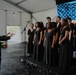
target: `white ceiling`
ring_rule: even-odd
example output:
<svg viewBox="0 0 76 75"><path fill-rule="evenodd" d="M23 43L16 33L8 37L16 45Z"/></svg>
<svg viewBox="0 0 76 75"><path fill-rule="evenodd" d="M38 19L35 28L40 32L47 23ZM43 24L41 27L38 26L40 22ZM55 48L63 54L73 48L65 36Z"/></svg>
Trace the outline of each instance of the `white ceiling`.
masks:
<svg viewBox="0 0 76 75"><path fill-rule="evenodd" d="M37 12L48 10L52 10L51 9L56 7L56 3L55 0L27 0L19 4L21 6L34 13ZM12 2L17 3L23 0L11 0Z"/></svg>
<svg viewBox="0 0 76 75"><path fill-rule="evenodd" d="M52 10L51 9L56 7L56 4L55 0L27 0L19 4L21 6L34 13L37 12L48 10ZM4 1L5 0L0 0L0 10L4 10L2 9L6 10L9 10L22 11L21 9L17 8L17 7L10 4ZM9 0L15 3L17 3L23 0Z"/></svg>
<svg viewBox="0 0 76 75"><path fill-rule="evenodd" d="M23 13L23 11L16 7L8 3L3 0L0 0L0 10L4 10L17 11L22 11Z"/></svg>
<svg viewBox="0 0 76 75"><path fill-rule="evenodd" d="M55 0L28 0L20 4L21 6L33 12L37 12L46 10L56 7L56 5Z"/></svg>

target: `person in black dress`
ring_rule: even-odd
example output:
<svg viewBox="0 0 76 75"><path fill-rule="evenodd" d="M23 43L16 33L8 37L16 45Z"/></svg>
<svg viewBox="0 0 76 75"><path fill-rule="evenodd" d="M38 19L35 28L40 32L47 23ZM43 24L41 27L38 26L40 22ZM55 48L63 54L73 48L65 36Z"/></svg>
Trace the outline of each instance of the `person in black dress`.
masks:
<svg viewBox="0 0 76 75"><path fill-rule="evenodd" d="M69 37L70 43L73 49L73 36L74 24L72 23L72 19L68 17L67 17L69 29L70 29L69 33Z"/></svg>
<svg viewBox="0 0 76 75"><path fill-rule="evenodd" d="M7 41L8 40L13 36L13 33L8 33L7 35L1 36L0 37L0 41ZM0 43L0 66L1 64L1 49L2 45L1 47L1 42Z"/></svg>
<svg viewBox="0 0 76 75"><path fill-rule="evenodd" d="M35 30L33 43L34 45L33 58L33 59L37 61L41 61L42 59L42 47L41 49L42 45L41 46L42 42L42 32L40 28L40 24L41 26L40 22L36 22L35 27L36 25L36 30Z"/></svg>
<svg viewBox="0 0 76 75"><path fill-rule="evenodd" d="M31 22L31 26L29 30L28 31L28 52L29 56L32 56L33 52L33 44L34 32L34 24L32 23Z"/></svg>
<svg viewBox="0 0 76 75"><path fill-rule="evenodd" d="M57 23L56 22L52 22L53 26L55 39L54 40L54 46L52 55L53 59L53 66L58 67L59 60L59 56L58 49L59 48L58 45L59 40L57 39L59 39L58 36L58 32Z"/></svg>
<svg viewBox="0 0 76 75"><path fill-rule="evenodd" d="M74 26L73 37L73 47L76 52L76 25Z"/></svg>
<svg viewBox="0 0 76 75"><path fill-rule="evenodd" d="M56 21L57 25L56 28L58 29L56 29L58 32L57 37L57 41L56 41L58 49L59 52L59 43L58 45L60 35L61 23L61 17L59 16L57 16Z"/></svg>
<svg viewBox="0 0 76 75"><path fill-rule="evenodd" d="M66 70L70 68L71 64L71 60L72 56L71 47L69 40L69 30L68 23L67 19L63 19L62 22L62 28L60 34L59 43L60 47L60 51L59 55L60 53L59 58L59 68L63 70Z"/></svg>
<svg viewBox="0 0 76 75"><path fill-rule="evenodd" d="M44 63L49 66L52 66L52 62L53 64L52 59L53 61L52 54L52 48L54 47L54 43L53 38L54 37L53 34L54 34L53 30L53 26L51 22L50 22L46 24L48 25L47 26L46 35L44 41L44 49L45 47L44 52Z"/></svg>

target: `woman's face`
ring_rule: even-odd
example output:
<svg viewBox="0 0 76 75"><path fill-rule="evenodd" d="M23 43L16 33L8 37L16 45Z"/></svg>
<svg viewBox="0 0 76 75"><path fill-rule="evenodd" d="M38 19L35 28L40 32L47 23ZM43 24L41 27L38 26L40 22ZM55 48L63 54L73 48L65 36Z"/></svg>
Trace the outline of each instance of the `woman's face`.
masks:
<svg viewBox="0 0 76 75"><path fill-rule="evenodd" d="M61 25L64 26L65 24L64 20L62 20Z"/></svg>
<svg viewBox="0 0 76 75"><path fill-rule="evenodd" d="M33 24L30 24L30 27L33 28L34 27Z"/></svg>
<svg viewBox="0 0 76 75"><path fill-rule="evenodd" d="M38 23L35 23L35 27L37 28L38 27Z"/></svg>
<svg viewBox="0 0 76 75"><path fill-rule="evenodd" d="M48 30L50 27L49 22L46 26Z"/></svg>

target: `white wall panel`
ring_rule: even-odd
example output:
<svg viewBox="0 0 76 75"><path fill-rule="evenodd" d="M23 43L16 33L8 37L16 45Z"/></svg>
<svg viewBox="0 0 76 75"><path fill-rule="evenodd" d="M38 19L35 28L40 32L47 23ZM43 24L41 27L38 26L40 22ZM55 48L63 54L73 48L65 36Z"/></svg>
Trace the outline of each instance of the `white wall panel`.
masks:
<svg viewBox="0 0 76 75"><path fill-rule="evenodd" d="M46 24L47 20L46 22L46 17L48 17L48 16L52 18L53 19L56 15L57 17L57 8L53 8L55 9L49 9L51 10L41 12L35 13L32 15L39 21L45 22L43 23ZM36 22L33 18L33 23L35 23ZM55 22L55 19L54 20Z"/></svg>
<svg viewBox="0 0 76 75"><path fill-rule="evenodd" d="M20 12L11 11L7 11L7 25L20 25Z"/></svg>
<svg viewBox="0 0 76 75"><path fill-rule="evenodd" d="M5 17L5 11L1 10L0 11L0 36L5 34L5 28L6 24Z"/></svg>
<svg viewBox="0 0 76 75"><path fill-rule="evenodd" d="M32 17L27 13L22 13L21 16L21 31L22 31L28 22L25 21L30 21L30 17ZM26 29L26 42L28 39L27 32L29 28L30 24L31 23L29 23ZM25 39L25 32L23 32L22 36L22 40L24 43Z"/></svg>

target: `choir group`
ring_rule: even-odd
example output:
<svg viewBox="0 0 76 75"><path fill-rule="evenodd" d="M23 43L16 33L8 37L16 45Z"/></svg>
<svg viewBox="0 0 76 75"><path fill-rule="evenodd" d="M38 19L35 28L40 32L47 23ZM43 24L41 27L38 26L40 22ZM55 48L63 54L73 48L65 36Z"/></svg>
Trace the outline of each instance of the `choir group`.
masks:
<svg viewBox="0 0 76 75"><path fill-rule="evenodd" d="M47 19L47 22L45 28L43 22L36 22L35 24L35 28L34 30L34 25L32 22L30 26L31 26L29 30L28 31L28 52L29 56L32 56L33 60L37 61L37 62L39 61L44 63L48 66L50 67L52 66L57 67L61 69L66 70L71 67L73 52L74 49L76 49L76 26L72 23L72 19L69 17L65 18L67 19L62 19L62 21L60 16L57 16L56 21L57 22L51 22L51 18L49 17L45 18Z"/></svg>

